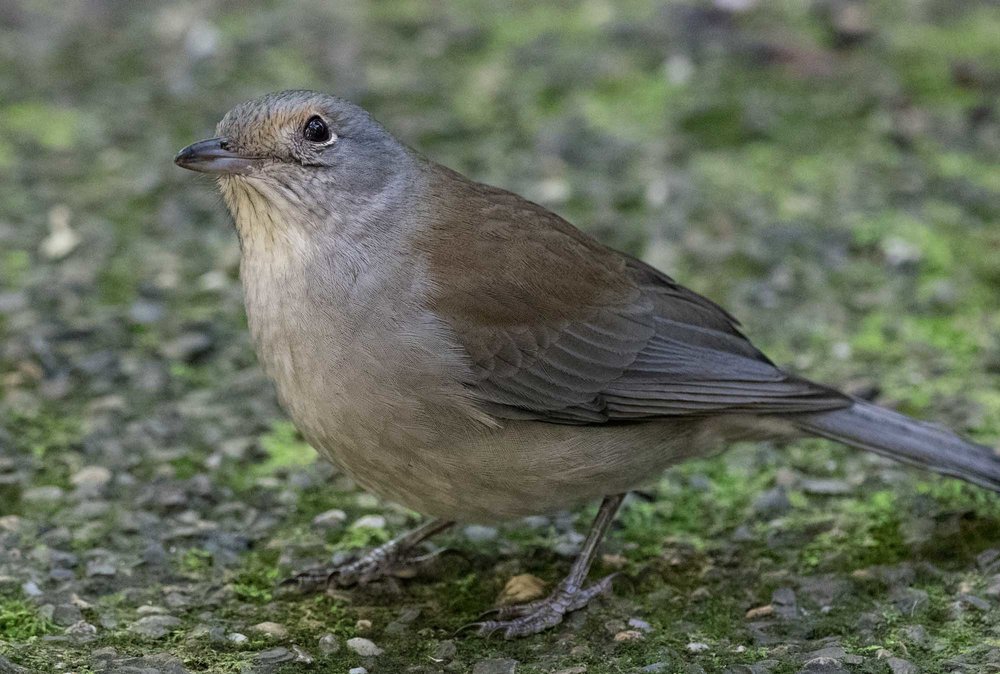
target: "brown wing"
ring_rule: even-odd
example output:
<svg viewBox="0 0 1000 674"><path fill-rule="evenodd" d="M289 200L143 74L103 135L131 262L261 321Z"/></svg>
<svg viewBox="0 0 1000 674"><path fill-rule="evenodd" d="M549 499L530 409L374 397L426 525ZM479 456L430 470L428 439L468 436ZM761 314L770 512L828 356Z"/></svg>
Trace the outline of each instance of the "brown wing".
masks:
<svg viewBox="0 0 1000 674"><path fill-rule="evenodd" d="M599 244L556 215L509 192L473 183L445 169L438 169L436 189L432 191L434 224L417 243L426 255L432 283L431 309L447 321L473 364L474 380L467 384L489 412L501 418L542 420L565 423L595 423L724 412L791 413L832 409L850 404L842 394L791 376L778 369L739 332L737 322L722 309L644 263Z"/></svg>

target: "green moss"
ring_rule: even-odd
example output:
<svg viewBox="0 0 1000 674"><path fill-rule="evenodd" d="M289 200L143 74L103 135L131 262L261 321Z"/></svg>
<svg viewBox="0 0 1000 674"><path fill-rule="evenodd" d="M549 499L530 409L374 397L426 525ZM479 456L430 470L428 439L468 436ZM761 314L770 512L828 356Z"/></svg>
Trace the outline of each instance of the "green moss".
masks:
<svg viewBox="0 0 1000 674"><path fill-rule="evenodd" d="M276 563L276 554L255 552L247 555L241 567L236 571L231 583L232 592L239 598L254 603L265 603L273 599L273 592L279 577L279 570Z"/></svg>
<svg viewBox="0 0 1000 674"><path fill-rule="evenodd" d="M308 465L317 459L315 450L304 441L291 422L283 420L274 423L270 431L261 437L260 444L269 457L264 462L255 468L262 474L270 474L278 470Z"/></svg>
<svg viewBox="0 0 1000 674"><path fill-rule="evenodd" d="M57 627L50 621L39 615L36 607L20 599L0 598L0 639L15 642L21 642L55 632Z"/></svg>

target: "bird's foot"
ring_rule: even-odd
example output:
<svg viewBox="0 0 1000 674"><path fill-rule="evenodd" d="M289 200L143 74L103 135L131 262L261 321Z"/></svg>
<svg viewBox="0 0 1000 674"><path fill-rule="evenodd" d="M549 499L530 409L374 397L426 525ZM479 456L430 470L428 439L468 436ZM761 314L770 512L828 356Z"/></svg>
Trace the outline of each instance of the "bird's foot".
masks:
<svg viewBox="0 0 1000 674"><path fill-rule="evenodd" d="M498 633L509 639L538 633L561 623L565 615L584 607L596 596L605 592L609 589L615 574L611 574L587 588L562 585L546 598L524 604L502 607L490 611L483 615L494 614L494 619L473 623L467 628L475 628L480 636L489 636Z"/></svg>
<svg viewBox="0 0 1000 674"><path fill-rule="evenodd" d="M302 592L316 592L331 588L341 588L367 584L387 577L402 578L413 576L416 569L438 555L440 551L420 556L411 555L412 550L392 541L369 551L357 560L345 564L335 565L323 565L307 569L283 581L281 585L285 587L293 587Z"/></svg>

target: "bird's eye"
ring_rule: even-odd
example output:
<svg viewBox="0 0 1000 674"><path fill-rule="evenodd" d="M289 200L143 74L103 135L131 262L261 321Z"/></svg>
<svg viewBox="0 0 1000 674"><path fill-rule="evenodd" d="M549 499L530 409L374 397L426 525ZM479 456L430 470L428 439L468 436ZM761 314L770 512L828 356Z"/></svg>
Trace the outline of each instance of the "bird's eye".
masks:
<svg viewBox="0 0 1000 674"><path fill-rule="evenodd" d="M319 143L325 143L331 140L332 134L328 125L320 116L312 116L306 123L303 129L303 137L310 142Z"/></svg>

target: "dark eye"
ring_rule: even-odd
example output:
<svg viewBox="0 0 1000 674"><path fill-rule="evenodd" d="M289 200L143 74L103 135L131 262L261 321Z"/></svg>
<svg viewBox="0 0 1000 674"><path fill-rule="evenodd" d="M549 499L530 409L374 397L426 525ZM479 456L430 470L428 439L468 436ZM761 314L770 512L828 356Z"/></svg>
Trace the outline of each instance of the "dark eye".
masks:
<svg viewBox="0 0 1000 674"><path fill-rule="evenodd" d="M326 122L320 116L313 116L308 120L303 129L303 135L306 140L316 143L325 143L331 139L332 134Z"/></svg>

